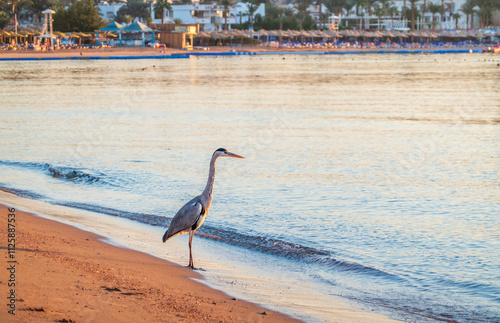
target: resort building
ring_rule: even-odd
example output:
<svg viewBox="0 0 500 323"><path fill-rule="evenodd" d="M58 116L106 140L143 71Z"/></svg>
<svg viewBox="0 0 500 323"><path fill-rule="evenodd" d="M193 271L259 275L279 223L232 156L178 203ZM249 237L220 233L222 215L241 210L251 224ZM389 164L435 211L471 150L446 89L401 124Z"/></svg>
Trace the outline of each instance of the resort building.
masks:
<svg viewBox="0 0 500 323"><path fill-rule="evenodd" d="M249 9L249 5L247 3L239 2L229 8L228 18L224 18L224 7L214 2L212 3L201 3L197 1L187 4L172 5L172 12L164 12L167 17L175 20L179 20L183 24L199 24L201 30L213 31L214 30L222 30L227 22L228 29L231 29L231 25L235 24L246 23L249 19L248 13ZM264 17L265 15L265 4L261 4L254 13L254 17L258 14ZM162 19L155 19L152 23L160 23Z"/></svg>
<svg viewBox="0 0 500 323"><path fill-rule="evenodd" d="M201 30L211 31L224 29L224 25L228 23L228 29L231 29L231 25L248 22L250 18L248 14L249 10L249 3L240 2L230 7L228 17L224 19L224 7L215 2L200 3L198 0L191 3L183 4L173 4L171 12L165 11L163 17L159 19L155 19L154 10L154 1L151 5L151 15L152 23L156 24L167 23L174 23L174 20L179 20L183 24L199 24ZM110 4L106 2L101 2L98 7L101 17L110 21L114 20L117 15L118 11L125 3L114 3ZM253 14L254 18L259 13L263 18L265 15L265 4L260 4Z"/></svg>
<svg viewBox="0 0 500 323"><path fill-rule="evenodd" d="M459 10L467 0L444 0L444 3L439 0L428 0L426 1L420 1L416 3L415 7L420 13L422 17L416 19L415 26L416 29L431 29L434 19L435 29L442 29L446 30L457 29L467 29L467 16ZM394 0L391 5L397 9L392 17L386 13L380 17L380 22L375 10L372 6L371 15L369 17L369 10L366 9L362 12L354 7L347 12L345 10L342 17L341 25L353 26L357 29L390 29L407 30L411 28L411 22L406 19L401 19L401 14L404 10L405 4L408 9L412 8L409 0ZM437 12L434 16L429 10L429 4L438 4L444 8L444 16ZM469 19L469 28L471 21L475 22L473 28L477 27L479 23L479 18L475 14L473 19ZM460 17L454 15L458 13Z"/></svg>
<svg viewBox="0 0 500 323"><path fill-rule="evenodd" d="M111 21L113 21L117 15L118 12L120 8L126 4L125 2L112 3L110 4L106 2L100 2L98 6L99 11L101 18Z"/></svg>

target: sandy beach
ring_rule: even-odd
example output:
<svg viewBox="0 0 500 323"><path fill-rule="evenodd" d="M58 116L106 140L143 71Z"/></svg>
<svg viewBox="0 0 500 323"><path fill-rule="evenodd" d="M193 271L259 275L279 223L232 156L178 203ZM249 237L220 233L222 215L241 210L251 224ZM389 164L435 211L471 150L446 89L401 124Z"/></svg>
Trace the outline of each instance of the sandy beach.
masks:
<svg viewBox="0 0 500 323"><path fill-rule="evenodd" d="M15 230L16 248L14 254L16 263L8 263L16 266L11 281L15 286L8 287L9 272L3 269L0 287L4 301L10 293L10 289L15 289L15 316L8 313L9 308L4 304L0 313L0 321L5 322L165 322L295 322L292 318L234 298L192 280L201 277L198 273L169 262L132 250L119 248L102 242L103 237L60 223L15 210L0 205L2 238L7 236L7 214L15 214ZM4 268L9 259L6 237L2 242Z"/></svg>
<svg viewBox="0 0 500 323"><path fill-rule="evenodd" d="M64 217L79 211L16 196L4 190L0 190L1 236L15 238L15 250L5 237L1 244L4 268L14 265L12 275L5 269L0 277L0 295L6 298L12 296L11 289L15 289L14 295L15 317L8 312L13 309L5 305L0 313L0 322L158 322L301 322L291 317L234 297L202 284L203 278L201 273L139 251L118 247L106 242L106 238L51 219L55 217ZM331 309L334 314L328 322L369 322L382 323L395 321L381 315L348 307L341 303L331 303ZM37 215L20 211L25 205ZM39 215L50 214L48 219Z"/></svg>
<svg viewBox="0 0 500 323"><path fill-rule="evenodd" d="M0 59L6 59L13 58L17 59L44 58L83 59L93 57L110 57L121 56L125 57L144 56L166 56L178 54L186 55L191 54L211 54L235 52L246 53L251 53L276 52L285 54L288 53L299 53L308 52L313 53L336 52L361 52L366 53L382 51L389 53L404 52L427 51L431 52L436 51L449 50L454 51L467 50L465 51L473 50L477 53L483 49L473 48L418 48L414 49L398 48L341 48L337 49L319 48L298 48L250 46L231 48L227 46L213 46L208 47L204 50L195 49L189 51L185 50L168 48L164 49L141 47L99 48L65 49L50 51L6 51L0 52Z"/></svg>
<svg viewBox="0 0 500 323"><path fill-rule="evenodd" d="M207 47L207 50L185 50L168 48L163 49L143 47L97 48L91 49L87 48L75 49L67 49L48 51L6 51L0 52L0 58L31 58L35 57L39 58L48 57L60 57L64 58L71 57L81 58L97 56L107 57L112 56L137 56L166 55L179 54L202 53L223 53L232 51L230 47L215 47ZM243 52L253 52L276 51L288 52L299 51L309 51L313 52L318 51L326 51L312 48L295 49L283 48L253 47L247 46L249 47L239 47L232 50Z"/></svg>

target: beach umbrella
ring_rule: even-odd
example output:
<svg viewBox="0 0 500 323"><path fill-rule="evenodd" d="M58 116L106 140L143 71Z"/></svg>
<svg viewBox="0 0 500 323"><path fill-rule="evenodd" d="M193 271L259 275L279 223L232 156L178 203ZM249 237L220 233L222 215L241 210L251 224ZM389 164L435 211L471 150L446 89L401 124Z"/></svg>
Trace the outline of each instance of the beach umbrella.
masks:
<svg viewBox="0 0 500 323"><path fill-rule="evenodd" d="M43 34L38 36L40 38L57 38L56 36L49 34Z"/></svg>
<svg viewBox="0 0 500 323"><path fill-rule="evenodd" d="M278 36L278 32L275 30L270 30L269 32L268 30L268 35L271 36L275 37Z"/></svg>
<svg viewBox="0 0 500 323"><path fill-rule="evenodd" d="M324 33L330 36L330 37L337 38L343 37L340 33L333 30L326 30L328 31L324 31Z"/></svg>
<svg viewBox="0 0 500 323"><path fill-rule="evenodd" d="M266 30L262 29L258 31L259 37L261 37L266 36L268 39L269 34ZM268 41L268 40L269 39L265 40Z"/></svg>
<svg viewBox="0 0 500 323"><path fill-rule="evenodd" d="M211 38L211 35L203 31L198 32L194 37L197 38Z"/></svg>
<svg viewBox="0 0 500 323"><path fill-rule="evenodd" d="M396 35L387 30L384 30L382 33L383 36L386 37L391 37L389 38L397 37Z"/></svg>
<svg viewBox="0 0 500 323"><path fill-rule="evenodd" d="M246 29L245 34L250 35L248 36L258 35L258 34L255 30L251 29L253 30L247 30Z"/></svg>
<svg viewBox="0 0 500 323"><path fill-rule="evenodd" d="M122 32L149 32L153 31L153 29L140 22L136 21L134 22L128 26L121 29ZM105 31L107 30L102 30Z"/></svg>
<svg viewBox="0 0 500 323"><path fill-rule="evenodd" d="M120 31L124 28L123 25L114 21L104 27L98 30L101 32L107 31L109 32L113 32Z"/></svg>
<svg viewBox="0 0 500 323"><path fill-rule="evenodd" d="M143 48L145 45L145 36L144 36L146 32L153 32L155 31L151 28L140 22L136 21L135 21L128 26L121 29L121 32L141 32L142 34Z"/></svg>
<svg viewBox="0 0 500 323"><path fill-rule="evenodd" d="M399 31L395 30L394 32L393 30L393 33L396 37L407 38L409 37L403 33Z"/></svg>
<svg viewBox="0 0 500 323"><path fill-rule="evenodd" d="M244 38L248 38L249 36L241 30L233 29L232 31L231 29L231 34L233 37L237 37L241 39L241 41L240 45L243 46L243 42Z"/></svg>

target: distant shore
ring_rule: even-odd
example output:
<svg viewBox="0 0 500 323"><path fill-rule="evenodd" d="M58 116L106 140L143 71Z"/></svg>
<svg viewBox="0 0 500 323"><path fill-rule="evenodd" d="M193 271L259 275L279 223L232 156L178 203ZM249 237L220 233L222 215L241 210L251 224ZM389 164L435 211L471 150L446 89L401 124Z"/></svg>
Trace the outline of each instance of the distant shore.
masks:
<svg viewBox="0 0 500 323"><path fill-rule="evenodd" d="M228 47L219 47L215 46L202 49L187 50L173 49L168 48L166 49L135 47L97 48L91 49L86 48L78 49L65 49L50 51L6 51L0 52L0 61L11 60L24 60L81 59L108 59L113 58L117 59L136 58L183 58L192 55L240 55L263 54L296 54L300 53L321 54L339 54L380 53L455 53L482 52L482 48L470 48L466 47L462 48L413 48L409 49L403 48L343 48L335 49L313 48L290 48L256 47L248 46L232 48Z"/></svg>

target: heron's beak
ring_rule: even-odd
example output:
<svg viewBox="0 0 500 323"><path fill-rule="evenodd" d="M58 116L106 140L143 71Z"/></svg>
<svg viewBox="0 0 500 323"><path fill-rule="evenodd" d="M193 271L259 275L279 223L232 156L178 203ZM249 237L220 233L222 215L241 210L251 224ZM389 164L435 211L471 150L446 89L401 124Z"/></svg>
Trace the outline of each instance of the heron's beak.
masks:
<svg viewBox="0 0 500 323"><path fill-rule="evenodd" d="M240 158L244 159L244 157L233 153L229 152L227 156L228 157L233 157Z"/></svg>

